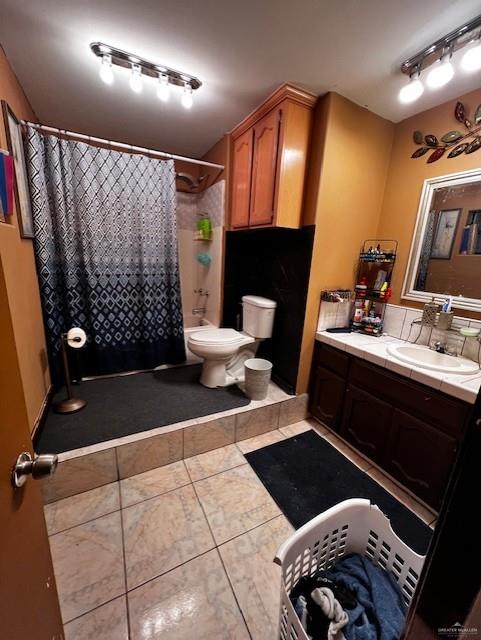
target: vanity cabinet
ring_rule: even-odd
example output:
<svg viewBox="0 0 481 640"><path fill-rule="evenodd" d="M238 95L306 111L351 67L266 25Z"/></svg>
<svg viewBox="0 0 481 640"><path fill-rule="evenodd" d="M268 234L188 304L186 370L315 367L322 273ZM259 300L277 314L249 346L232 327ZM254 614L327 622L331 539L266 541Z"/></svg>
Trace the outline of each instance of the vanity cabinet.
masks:
<svg viewBox="0 0 481 640"><path fill-rule="evenodd" d="M262 228L275 226L298 229L301 225L303 196L313 108L317 97L290 85L283 85L231 132L232 149L230 223L230 229Z"/></svg>
<svg viewBox="0 0 481 640"><path fill-rule="evenodd" d="M310 397L310 410L312 415L337 432L356 449L369 458L433 508L439 509L445 488L471 409L469 404L322 343L316 342L311 376Z"/></svg>

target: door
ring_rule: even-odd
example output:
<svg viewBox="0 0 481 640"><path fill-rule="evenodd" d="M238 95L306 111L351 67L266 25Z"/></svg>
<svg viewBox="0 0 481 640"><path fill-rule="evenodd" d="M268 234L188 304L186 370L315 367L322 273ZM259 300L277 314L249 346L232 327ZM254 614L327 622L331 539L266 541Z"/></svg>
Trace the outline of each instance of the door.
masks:
<svg viewBox="0 0 481 640"><path fill-rule="evenodd" d="M24 398L2 266L0 257L0 477L0 638L7 640L60 640L64 637L50 552L38 483L30 478L22 488L13 489L10 479L12 467L21 451L32 452L32 447Z"/></svg>
<svg viewBox="0 0 481 640"><path fill-rule="evenodd" d="M231 213L231 226L235 228L249 227L249 214L252 168L252 146L253 131L251 128L234 141L233 148L232 192Z"/></svg>
<svg viewBox="0 0 481 640"><path fill-rule="evenodd" d="M457 443L455 439L430 425L402 411L396 409L393 414L392 425L386 457L386 470L434 508L438 509L440 505L456 453Z"/></svg>
<svg viewBox="0 0 481 640"><path fill-rule="evenodd" d="M338 430L341 416L344 397L345 382L342 378L323 367L317 366L314 371L310 396L310 410L312 415L331 428Z"/></svg>
<svg viewBox="0 0 481 640"><path fill-rule="evenodd" d="M253 157L252 178L249 225L253 226L273 224L276 190L277 164L281 111L273 110L261 119L254 127Z"/></svg>
<svg viewBox="0 0 481 640"><path fill-rule="evenodd" d="M354 386L348 386L345 396L345 407L343 416L341 433L346 440L352 443L355 447L373 460L382 464L387 437L390 426L390 419L393 408L389 404Z"/></svg>

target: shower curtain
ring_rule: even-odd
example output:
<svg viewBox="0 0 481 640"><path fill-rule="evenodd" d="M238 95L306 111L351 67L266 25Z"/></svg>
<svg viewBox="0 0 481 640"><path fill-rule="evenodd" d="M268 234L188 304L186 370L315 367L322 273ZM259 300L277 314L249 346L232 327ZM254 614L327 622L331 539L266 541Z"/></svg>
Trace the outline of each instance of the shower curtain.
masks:
<svg viewBox="0 0 481 640"><path fill-rule="evenodd" d="M165 363L179 363L185 359L177 242L175 172L173 160L161 161L43 134L31 127L27 127L25 143L35 236L34 244L52 377L57 384L60 380L59 352L61 334L73 326L81 326L89 336L87 346L80 354L81 375L99 375L153 367Z"/></svg>

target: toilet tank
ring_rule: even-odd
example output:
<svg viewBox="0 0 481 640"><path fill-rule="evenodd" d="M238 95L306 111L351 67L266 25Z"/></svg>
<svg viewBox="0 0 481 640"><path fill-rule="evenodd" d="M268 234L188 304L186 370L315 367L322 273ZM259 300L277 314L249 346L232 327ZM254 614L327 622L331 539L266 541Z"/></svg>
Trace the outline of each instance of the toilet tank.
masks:
<svg viewBox="0 0 481 640"><path fill-rule="evenodd" d="M275 310L277 303L269 299L252 295L242 296L243 310L243 331L255 338L270 338L272 333Z"/></svg>

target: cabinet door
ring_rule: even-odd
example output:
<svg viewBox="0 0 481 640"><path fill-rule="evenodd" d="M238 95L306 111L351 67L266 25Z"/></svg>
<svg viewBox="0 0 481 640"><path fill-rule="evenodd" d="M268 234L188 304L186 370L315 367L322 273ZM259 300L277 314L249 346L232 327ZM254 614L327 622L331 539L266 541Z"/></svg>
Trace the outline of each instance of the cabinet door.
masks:
<svg viewBox="0 0 481 640"><path fill-rule="evenodd" d="M333 429L338 430L341 415L345 389L345 381L340 377L328 370L322 367L315 367L313 374L310 398L310 411L312 415Z"/></svg>
<svg viewBox="0 0 481 640"><path fill-rule="evenodd" d="M374 461L382 463L389 428L392 410L392 406L367 393L353 386L348 386L346 391L344 412L341 432L344 438L353 444L356 448Z"/></svg>
<svg viewBox="0 0 481 640"><path fill-rule="evenodd" d="M232 183L231 224L233 228L247 227L249 224L249 214L251 185L252 165L253 130L249 129L234 141L233 148Z"/></svg>
<svg viewBox="0 0 481 640"><path fill-rule="evenodd" d="M278 153L280 114L280 110L273 110L261 119L254 127L254 143L249 226L265 225L273 223L276 192L277 160Z"/></svg>
<svg viewBox="0 0 481 640"><path fill-rule="evenodd" d="M386 456L386 468L392 476L396 478L434 508L439 509L444 491L455 456L457 443L455 439L424 422L402 411L396 409L393 414L392 425Z"/></svg>

